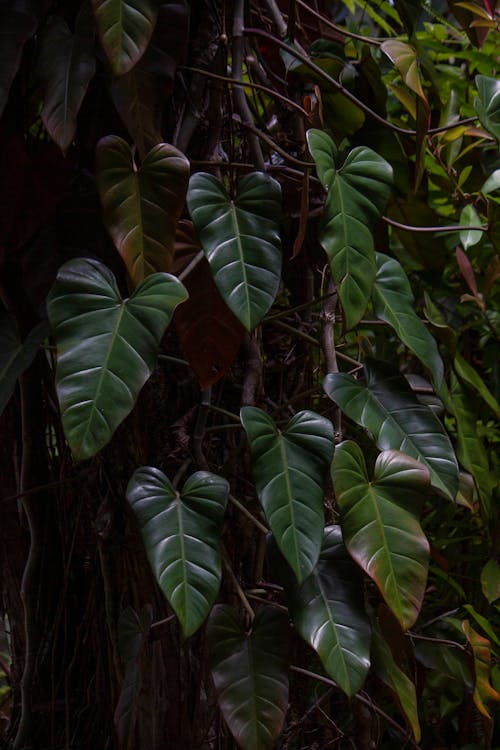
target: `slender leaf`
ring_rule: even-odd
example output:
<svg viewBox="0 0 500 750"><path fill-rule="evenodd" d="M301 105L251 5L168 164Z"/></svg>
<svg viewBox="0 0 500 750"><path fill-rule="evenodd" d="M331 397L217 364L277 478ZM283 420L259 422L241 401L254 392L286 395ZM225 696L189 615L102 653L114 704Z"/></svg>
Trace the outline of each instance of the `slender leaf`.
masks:
<svg viewBox="0 0 500 750"><path fill-rule="evenodd" d="M142 56L151 38L156 23L158 11L158 2L154 0L91 0L96 20L98 32L102 45L111 65L112 70L115 75L122 75L132 69Z"/></svg>
<svg viewBox="0 0 500 750"><path fill-rule="evenodd" d="M372 295L375 314L378 318L387 322L393 327L401 340L421 361L433 374L437 388L443 380L444 368L435 340L414 310L414 297L407 276L398 261L380 253L376 253L377 273Z"/></svg>
<svg viewBox="0 0 500 750"><path fill-rule="evenodd" d="M344 312L347 329L357 324L365 312L375 279L376 271L374 247L372 232L374 226L384 210L391 192L392 180L392 169L388 162L369 148L357 147L350 152L341 166L337 164L339 160L336 148L330 137L322 131L312 129L307 132L308 147L316 163L318 175L324 186L328 191L320 239L329 259L332 276L336 284Z"/></svg>
<svg viewBox="0 0 500 750"><path fill-rule="evenodd" d="M48 298L48 315L56 339L58 354L56 382L64 430L74 456L80 460L89 458L108 443L117 427L131 411L142 387L153 371L160 341L176 306L187 297L183 284L169 274L156 274L147 278L128 300L122 300L112 273L99 261L88 259L73 259L62 266Z"/></svg>
<svg viewBox="0 0 500 750"><path fill-rule="evenodd" d="M33 14L12 8L1 8L0 13L0 118L3 113L8 99L11 86L20 65L24 45L35 33L37 26L37 19Z"/></svg>
<svg viewBox="0 0 500 750"><path fill-rule="evenodd" d="M159 585L179 619L185 636L189 637L199 628L207 616L217 596L221 578L221 562L220 539L229 486L226 480L208 472L197 472L188 479L180 493L176 491L167 477L159 470L152 467L143 467L136 470L128 485L126 495L139 523L149 561Z"/></svg>
<svg viewBox="0 0 500 750"><path fill-rule="evenodd" d="M483 127L487 130L500 142L500 80L483 75L477 75L475 79L478 90L479 97L475 99L474 105L476 112Z"/></svg>
<svg viewBox="0 0 500 750"><path fill-rule="evenodd" d="M296 414L284 430L279 430L270 416L257 407L243 407L240 413L243 426L250 442L253 470L258 496L271 529L281 551L293 570L299 582L310 574L317 562L322 543L324 522L323 503L324 487L334 450L333 426L328 420L311 411L303 411Z"/></svg>
<svg viewBox="0 0 500 750"><path fill-rule="evenodd" d="M13 394L18 377L29 367L36 355L44 339L48 334L48 326L45 320L36 325L23 342L20 337L15 317L1 308L0 313L0 414L2 413Z"/></svg>
<svg viewBox="0 0 500 750"><path fill-rule="evenodd" d="M254 171L239 180L237 197L232 201L221 182L211 175L200 173L191 176L188 194L188 208L212 271L213 278L226 304L249 332L256 327L271 306L277 294L281 277L281 259L279 229L281 209L281 188L277 181L265 174Z"/></svg>
<svg viewBox="0 0 500 750"><path fill-rule="evenodd" d="M454 360L453 364L455 371L461 380L476 391L495 414L500 419L500 406L498 402L486 385L476 370L472 366L461 354L457 353Z"/></svg>
<svg viewBox="0 0 500 750"><path fill-rule="evenodd" d="M399 450L416 459L429 469L432 485L450 499L454 499L458 486L458 465L450 440L440 421L429 407L419 402L403 376L389 364L367 360L365 366L366 386L346 373L328 374L323 385L326 392L350 418L368 430L381 450L392 449Z"/></svg>
<svg viewBox="0 0 500 750"><path fill-rule="evenodd" d="M108 136L99 141L96 158L97 182L107 228L127 267L130 277L136 286L148 275L157 271L170 271L175 241L175 228L184 204L189 175L189 163L186 157L171 145L163 143L156 146L149 152L140 167L136 168L130 146L123 140L115 136Z"/></svg>
<svg viewBox="0 0 500 750"><path fill-rule="evenodd" d="M271 750L281 730L287 709L288 699L287 653L288 649L288 624L286 614L274 607L266 606L258 611L253 622L251 632L247 633L235 612L229 606L219 605L213 611L208 624L209 658L220 709L229 728L239 746L244 750Z"/></svg>
<svg viewBox="0 0 500 750"><path fill-rule="evenodd" d="M427 577L429 554L429 546L418 519L420 509L429 481L429 472L416 460L398 451L385 451L380 454L375 465L373 480L369 479L364 458L359 446L350 440L337 447L333 462L332 473L336 497L341 513L341 524L345 543L349 553L378 586L387 604L403 628L407 629L415 622L422 604Z"/></svg>

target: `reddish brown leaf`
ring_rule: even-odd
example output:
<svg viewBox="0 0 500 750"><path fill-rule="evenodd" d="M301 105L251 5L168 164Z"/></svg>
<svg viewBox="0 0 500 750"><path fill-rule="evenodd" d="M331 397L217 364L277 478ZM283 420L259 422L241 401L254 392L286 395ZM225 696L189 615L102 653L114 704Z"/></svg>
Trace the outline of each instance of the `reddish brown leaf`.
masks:
<svg viewBox="0 0 500 750"><path fill-rule="evenodd" d="M476 297L478 296L478 290L474 271L471 263L465 252L458 245L456 248L456 257L459 268L462 275L473 295Z"/></svg>

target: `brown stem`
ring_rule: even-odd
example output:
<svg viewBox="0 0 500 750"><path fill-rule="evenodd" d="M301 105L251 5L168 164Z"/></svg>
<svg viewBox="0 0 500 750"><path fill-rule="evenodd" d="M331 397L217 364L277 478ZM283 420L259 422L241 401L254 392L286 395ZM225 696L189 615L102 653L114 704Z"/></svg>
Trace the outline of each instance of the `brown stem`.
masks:
<svg viewBox="0 0 500 750"><path fill-rule="evenodd" d="M196 423L194 428L191 447L192 449L193 456L196 462L202 469L207 470L209 469L208 463L203 451L202 447L211 396L211 387L209 387L202 392L202 396L198 412Z"/></svg>
<svg viewBox="0 0 500 750"><path fill-rule="evenodd" d="M338 299L337 294L335 294L335 287L332 279L330 277L328 288L328 295L323 305L323 309L321 314L322 330L322 346L325 358L326 373L335 373L339 372L335 342L335 316ZM342 441L342 413L340 408L336 406L334 410L334 417L335 441L338 443Z"/></svg>
<svg viewBox="0 0 500 750"><path fill-rule="evenodd" d="M488 226L471 226L459 225L437 226L415 226L407 225L383 216L382 218L384 222L401 230L424 233L438 233L462 231L466 229L468 230L488 232Z"/></svg>
<svg viewBox="0 0 500 750"><path fill-rule="evenodd" d="M246 333L244 343L244 350L247 356L246 371L243 385L242 398L242 405L254 405L256 400L256 395L262 381L262 373L263 365L259 346L256 340L251 335Z"/></svg>

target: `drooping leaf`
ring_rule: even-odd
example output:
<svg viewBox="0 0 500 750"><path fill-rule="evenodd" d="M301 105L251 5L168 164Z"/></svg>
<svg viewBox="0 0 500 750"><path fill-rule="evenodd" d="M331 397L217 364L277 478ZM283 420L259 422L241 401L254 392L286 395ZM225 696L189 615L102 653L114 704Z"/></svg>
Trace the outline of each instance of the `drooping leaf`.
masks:
<svg viewBox="0 0 500 750"><path fill-rule="evenodd" d="M302 411L296 414L284 430L278 429L272 418L257 407L242 407L240 414L242 423L250 443L252 458L253 473L259 498L268 522L279 547L300 582L310 574L317 562L323 538L324 517L323 508L324 487L334 450L333 426L328 420L311 411Z"/></svg>
<svg viewBox="0 0 500 750"><path fill-rule="evenodd" d="M317 564L310 575L298 587L293 573L284 561L282 565L272 565L273 572L283 572L278 581L286 587L289 610L294 626L307 643L316 650L327 673L350 698L362 687L370 665L371 626L365 611L363 595L363 581L359 569L348 555L342 540L342 533L339 526L327 526L324 531L323 544ZM273 564L279 554L273 537L269 547Z"/></svg>
<svg viewBox="0 0 500 750"><path fill-rule="evenodd" d="M288 699L287 653L288 649L288 623L286 614L270 605L257 611L250 633L245 632L245 628L232 608L219 604L213 611L208 625L209 659L220 709L229 728L239 746L244 750L271 750L281 730L287 709Z"/></svg>
<svg viewBox="0 0 500 750"><path fill-rule="evenodd" d="M43 86L44 102L41 116L48 133L65 154L73 140L77 125L77 116L89 84L95 72L95 58L94 54L95 34L90 13L84 5L76 23L74 35L62 18L55 19L45 28L40 45L40 69L39 73Z"/></svg>
<svg viewBox="0 0 500 750"><path fill-rule="evenodd" d="M418 401L404 377L389 364L367 360L365 367L366 386L346 373L329 374L325 379L324 385L326 393L338 404L348 417L368 430L381 450L393 449L401 451L421 462L430 471L431 485L453 500L458 487L458 464L450 440L440 421L430 408Z"/></svg>
<svg viewBox="0 0 500 750"><path fill-rule="evenodd" d="M156 146L149 152L140 167L136 168L130 146L122 139L116 136L109 136L99 140L96 157L97 183L104 214L104 221L135 285L139 284L149 274L159 271L170 271L175 241L175 228L184 204L189 175L189 162L183 154L171 145L163 143Z"/></svg>
<svg viewBox="0 0 500 750"><path fill-rule="evenodd" d="M158 469L151 467L142 467L135 471L127 488L126 496L138 520L149 561L161 589L178 617L185 636L189 637L199 628L207 616L217 596L221 578L221 562L220 539L229 486L226 480L214 474L201 471L191 475L180 492L176 491L167 477Z"/></svg>
<svg viewBox="0 0 500 750"><path fill-rule="evenodd" d="M479 96L474 103L475 110L483 127L487 130L500 142L500 80L483 75L477 75L475 80Z"/></svg>
<svg viewBox="0 0 500 750"><path fill-rule="evenodd" d="M478 634L470 625L469 620L464 620L462 624L463 631L472 650L473 658L475 679L473 699L477 709L485 717L488 722L491 722L491 712L500 702L500 695L492 686L490 682L491 654L490 643L488 639Z"/></svg>
<svg viewBox="0 0 500 750"><path fill-rule="evenodd" d="M373 480L369 479L364 458L360 447L352 441L346 441L336 448L332 469L335 494L341 513L341 523L345 544L350 554L377 585L389 607L403 628L407 629L415 622L421 607L426 585L429 555L429 545L419 523L419 513L429 482L429 471L416 460L398 451L391 450L380 453L375 466Z"/></svg>
<svg viewBox="0 0 500 750"><path fill-rule="evenodd" d="M431 370L437 387L442 383L444 368L435 340L419 317L415 314L413 293L407 277L403 269L397 260L381 253L376 253L377 273L372 294L375 315L390 324L394 329L403 343L420 359L423 364Z"/></svg>
<svg viewBox="0 0 500 750"><path fill-rule="evenodd" d="M462 381L466 383L476 391L495 414L500 419L500 406L495 398L478 373L466 359L459 353L456 353L453 364L455 371Z"/></svg>
<svg viewBox="0 0 500 750"><path fill-rule="evenodd" d="M0 414L2 413L13 394L18 377L29 367L36 355L44 339L48 334L48 325L46 321L39 322L28 335L24 341L21 340L15 317L0 308Z"/></svg>
<svg viewBox="0 0 500 750"><path fill-rule="evenodd" d="M459 234L461 242L465 250L479 242L483 236L483 232L475 229L473 227L481 226L481 220L474 206L468 204L462 209L460 216L460 225L464 227Z"/></svg>
<svg viewBox="0 0 500 750"><path fill-rule="evenodd" d="M151 38L156 23L158 11L158 3L154 0L91 0L96 20L99 37L114 74L120 76L132 69L142 56Z"/></svg>
<svg viewBox="0 0 500 750"><path fill-rule="evenodd" d="M33 14L12 8L0 9L0 117L2 116L9 94L11 86L20 65L24 45L35 33L37 26L37 19Z"/></svg>
<svg viewBox="0 0 500 750"><path fill-rule="evenodd" d="M490 558L481 571L481 586L484 595L490 604L500 598L500 565L494 560Z"/></svg>
<svg viewBox="0 0 500 750"><path fill-rule="evenodd" d="M237 197L232 200L221 182L211 175L199 172L191 177L187 199L189 211L211 269L214 280L225 302L234 314L249 331L256 327L271 306L277 294L281 277L281 259L279 229L281 209L281 189L278 182L266 174L255 172L239 179Z"/></svg>
<svg viewBox="0 0 500 750"><path fill-rule="evenodd" d="M113 275L101 262L90 259L73 259L62 266L48 298L49 319L56 339L58 354L56 382L64 430L72 452L77 459L82 460L90 457L108 443L117 427L131 411L140 391L154 369L160 341L176 306L186 298L187 294L182 284L175 278L167 274L156 274L145 279L129 299L122 300Z"/></svg>
<svg viewBox="0 0 500 750"><path fill-rule="evenodd" d="M486 617L475 610L473 606L469 604L465 604L464 609L468 612L490 640L497 648L500 648L500 637L497 633L493 624Z"/></svg>
<svg viewBox="0 0 500 750"><path fill-rule="evenodd" d="M388 162L369 148L357 147L350 152L341 166L337 165L338 156L335 144L325 132L312 129L307 132L308 147L316 163L318 176L328 193L325 205L320 241L328 256L333 279L336 283L340 300L344 311L347 329L357 324L365 312L373 286L376 272L374 246L372 229L384 210L391 192L392 180L392 169Z"/></svg>

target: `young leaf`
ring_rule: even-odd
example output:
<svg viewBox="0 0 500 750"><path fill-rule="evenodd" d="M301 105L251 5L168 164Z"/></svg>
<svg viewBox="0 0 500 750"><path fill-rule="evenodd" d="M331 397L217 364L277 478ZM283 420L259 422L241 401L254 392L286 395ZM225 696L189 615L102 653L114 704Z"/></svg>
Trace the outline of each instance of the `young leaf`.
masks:
<svg viewBox="0 0 500 750"><path fill-rule="evenodd" d="M96 20L99 37L114 74L120 76L132 69L142 56L151 38L156 23L158 11L158 3L154 0L91 0Z"/></svg>
<svg viewBox="0 0 500 750"><path fill-rule="evenodd" d="M422 85L418 66L417 55L415 48L406 43L396 39L391 39L381 43L381 50L386 54L396 67L400 74L404 82L417 96L426 101L426 97Z"/></svg>
<svg viewBox="0 0 500 750"><path fill-rule="evenodd" d="M377 273L372 293L375 315L390 324L394 329L403 343L420 359L423 364L431 370L437 387L441 385L444 372L444 367L435 340L414 310L414 296L406 274L398 261L380 253L376 253Z"/></svg>
<svg viewBox="0 0 500 750"><path fill-rule="evenodd" d="M477 633L470 625L468 620L462 621L462 629L472 650L473 656L475 680L473 698L477 709L485 718L490 725L492 720L491 711L495 709L500 701L500 695L492 686L490 682L491 652L490 641Z"/></svg>
<svg viewBox="0 0 500 750"><path fill-rule="evenodd" d="M151 467L143 467L136 470L128 485L126 495L139 523L149 561L159 585L179 619L185 636L189 637L199 628L209 613L218 593L221 577L220 537L229 488L227 480L208 472L197 472L189 477L180 493L176 491L167 477L158 469Z"/></svg>
<svg viewBox="0 0 500 750"><path fill-rule="evenodd" d="M25 42L33 36L37 27L37 18L31 13L23 12L13 7L0 9L0 117L2 116L9 94L11 86L19 67Z"/></svg>
<svg viewBox="0 0 500 750"><path fill-rule="evenodd" d="M429 555L429 545L418 520L419 511L429 483L429 472L421 463L398 451L385 451L380 454L375 465L373 480L369 480L362 451L356 443L347 441L336 447L332 470L335 493L341 513L341 524L345 543L349 553L378 586L387 604L403 628L407 629L415 622L422 604L427 578Z"/></svg>
<svg viewBox="0 0 500 750"><path fill-rule="evenodd" d="M2 413L13 394L18 377L29 367L36 355L44 339L48 334L48 325L46 321L42 321L35 326L23 342L20 337L15 317L1 309L0 314L0 414Z"/></svg>
<svg viewBox="0 0 500 750"><path fill-rule="evenodd" d="M233 609L225 605L218 605L213 611L208 624L209 659L220 709L229 728L239 746L244 750L271 750L281 730L287 709L288 699L287 653L288 649L288 622L286 614L270 605L260 609L253 620L251 633L247 633Z"/></svg>
<svg viewBox="0 0 500 750"><path fill-rule="evenodd" d="M104 222L126 266L135 286L151 273L170 270L174 249L176 224L184 205L189 175L189 163L186 157L171 145L163 143L156 146L149 152L140 167L136 168L130 146L122 139L116 136L108 136L98 142L96 157L97 183L104 214Z"/></svg>
<svg viewBox="0 0 500 750"><path fill-rule="evenodd" d="M91 259L74 259L63 265L60 269L47 301L49 318L56 340L58 352L56 383L64 430L72 452L78 460L89 458L109 442L115 430L132 409L141 389L155 367L159 343L177 305L187 297L186 290L176 278L167 274L155 274L144 281L129 299L122 300L112 273L99 261Z"/></svg>
<svg viewBox="0 0 500 750"><path fill-rule="evenodd" d="M317 165L318 175L328 193L325 205L320 241L328 256L333 279L337 285L338 293L344 311L347 329L357 324L365 312L375 279L376 269L372 229L384 210L391 192L392 180L392 169L388 162L369 148L357 147L350 152L340 168L336 168L337 152L332 140L322 131L312 129L307 132L308 147Z"/></svg>
<svg viewBox="0 0 500 750"><path fill-rule="evenodd" d="M334 450L333 426L328 420L311 411L302 411L296 414L284 430L279 430L272 419L261 409L254 407L243 407L240 413L242 423L250 443L254 477L259 498L268 522L281 551L293 570L299 582L310 574L317 562L323 538L324 515L323 508L324 487Z"/></svg>
<svg viewBox="0 0 500 750"><path fill-rule="evenodd" d="M277 294L281 277L281 259L279 229L281 209L281 189L279 183L268 175L254 171L239 180L237 199L231 200L223 184L210 174L198 173L191 177L187 200L189 211L210 266L214 280L225 302L248 331L255 328L270 308Z"/></svg>
<svg viewBox="0 0 500 750"><path fill-rule="evenodd" d="M63 18L53 20L45 29L41 39L40 60L40 75L43 87L44 103L41 116L48 133L65 154L73 140L77 125L77 116L89 84L95 72L95 58L94 54L95 34L91 17L84 5L82 10L79 14L73 35Z"/></svg>
<svg viewBox="0 0 500 750"><path fill-rule="evenodd" d="M462 209L460 216L460 225L464 227L459 234L461 242L465 250L479 242L483 235L482 231L475 230L471 227L476 227L481 225L481 220L476 210L472 205L468 204Z"/></svg>
<svg viewBox="0 0 500 750"><path fill-rule="evenodd" d="M483 127L491 133L500 142L500 80L483 75L477 75L475 79L476 85L478 89L479 97L475 99L474 105L476 112Z"/></svg>
<svg viewBox="0 0 500 750"><path fill-rule="evenodd" d="M449 437L438 418L429 407L419 402L403 376L389 364L367 360L365 366L366 386L346 373L329 374L325 377L324 386L327 395L338 404L348 417L368 430L381 450L392 449L399 450L416 459L429 469L432 486L453 501L458 488L458 464Z"/></svg>

